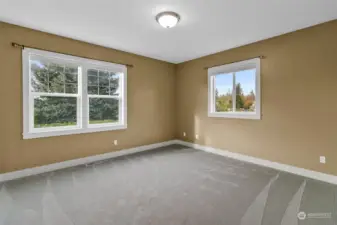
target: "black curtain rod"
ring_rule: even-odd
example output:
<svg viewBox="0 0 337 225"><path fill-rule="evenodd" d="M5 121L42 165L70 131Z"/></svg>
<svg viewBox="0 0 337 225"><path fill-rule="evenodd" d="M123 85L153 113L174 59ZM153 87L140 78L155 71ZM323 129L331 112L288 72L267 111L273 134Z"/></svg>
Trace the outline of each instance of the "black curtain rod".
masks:
<svg viewBox="0 0 337 225"><path fill-rule="evenodd" d="M239 60L226 63L222 64L215 65L207 67L204 67L205 71L206 70L210 68L224 65L229 64L230 64L243 61L257 58L264 59L267 57L262 55L260 56L252 57L247 59Z"/></svg>
<svg viewBox="0 0 337 225"><path fill-rule="evenodd" d="M60 54L71 55L69 56L79 57L92 60L96 60L105 62L118 64L127 66L128 67L132 68L135 66L131 64L125 64L117 62L108 61L97 59L86 57L74 55L66 53L52 51L44 49L28 46L23 45L16 43L12 42L11 45L16 48L24 49L25 47L39 50L52 52Z"/></svg>

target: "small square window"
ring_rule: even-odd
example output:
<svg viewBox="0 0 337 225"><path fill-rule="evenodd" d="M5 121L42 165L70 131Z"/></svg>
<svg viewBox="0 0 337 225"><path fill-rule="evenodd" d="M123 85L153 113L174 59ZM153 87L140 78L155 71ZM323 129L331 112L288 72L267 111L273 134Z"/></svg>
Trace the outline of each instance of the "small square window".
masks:
<svg viewBox="0 0 337 225"><path fill-rule="evenodd" d="M239 118L244 119L260 119L260 65L260 59L249 60L240 62L212 68L208 69L209 83L208 87L209 89L208 112L209 117Z"/></svg>

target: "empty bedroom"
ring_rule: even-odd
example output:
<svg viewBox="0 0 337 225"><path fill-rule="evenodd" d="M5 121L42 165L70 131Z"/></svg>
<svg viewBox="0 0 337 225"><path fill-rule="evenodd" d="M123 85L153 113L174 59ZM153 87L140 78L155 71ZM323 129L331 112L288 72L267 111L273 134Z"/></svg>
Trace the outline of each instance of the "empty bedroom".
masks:
<svg viewBox="0 0 337 225"><path fill-rule="evenodd" d="M0 103L0 225L337 225L337 87L337 0L257 0L253 1L235 0L168 0L164 1L146 0L81 0L0 0L0 66L1 86Z"/></svg>

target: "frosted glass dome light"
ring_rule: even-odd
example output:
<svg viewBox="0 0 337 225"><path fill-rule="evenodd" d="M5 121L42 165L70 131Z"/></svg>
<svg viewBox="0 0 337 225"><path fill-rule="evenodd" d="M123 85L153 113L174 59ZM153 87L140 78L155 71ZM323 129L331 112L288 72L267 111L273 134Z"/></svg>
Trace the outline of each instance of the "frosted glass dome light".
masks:
<svg viewBox="0 0 337 225"><path fill-rule="evenodd" d="M161 12L163 13L159 13L156 17L157 22L162 26L165 28L171 28L175 26L176 26L180 19L180 17L177 13L173 12Z"/></svg>

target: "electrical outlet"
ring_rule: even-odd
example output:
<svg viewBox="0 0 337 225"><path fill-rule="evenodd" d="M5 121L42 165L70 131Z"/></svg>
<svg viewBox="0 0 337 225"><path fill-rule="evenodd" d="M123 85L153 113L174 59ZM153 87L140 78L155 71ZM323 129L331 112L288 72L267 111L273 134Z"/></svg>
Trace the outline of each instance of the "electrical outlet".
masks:
<svg viewBox="0 0 337 225"><path fill-rule="evenodd" d="M114 145L118 145L118 141L116 140L114 140Z"/></svg>
<svg viewBox="0 0 337 225"><path fill-rule="evenodd" d="M321 163L325 164L326 162L326 157L324 156L320 156L320 163Z"/></svg>
<svg viewBox="0 0 337 225"><path fill-rule="evenodd" d="M199 140L199 135L197 133L195 136L196 140Z"/></svg>
<svg viewBox="0 0 337 225"><path fill-rule="evenodd" d="M183 136L186 137L186 132L183 132Z"/></svg>

